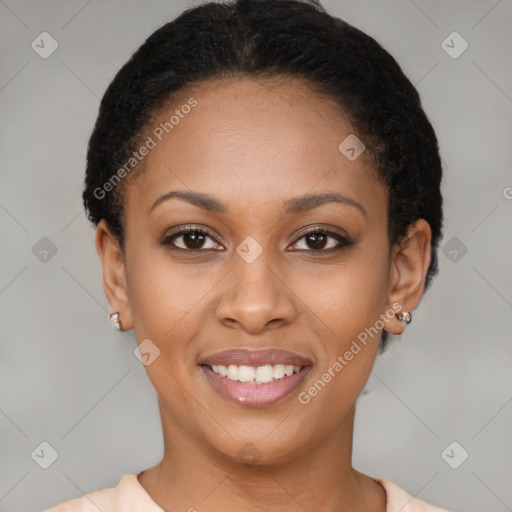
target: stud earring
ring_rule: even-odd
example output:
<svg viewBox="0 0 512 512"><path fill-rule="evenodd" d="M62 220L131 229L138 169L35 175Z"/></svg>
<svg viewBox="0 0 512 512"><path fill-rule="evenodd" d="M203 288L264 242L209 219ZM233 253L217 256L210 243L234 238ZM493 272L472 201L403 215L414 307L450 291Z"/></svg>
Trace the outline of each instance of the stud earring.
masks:
<svg viewBox="0 0 512 512"><path fill-rule="evenodd" d="M122 330L121 323L119 317L119 313L117 312L110 314L110 319L114 327L119 330Z"/></svg>
<svg viewBox="0 0 512 512"><path fill-rule="evenodd" d="M406 324L409 324L412 320L411 314L410 312L402 311L396 315L398 319L402 322Z"/></svg>

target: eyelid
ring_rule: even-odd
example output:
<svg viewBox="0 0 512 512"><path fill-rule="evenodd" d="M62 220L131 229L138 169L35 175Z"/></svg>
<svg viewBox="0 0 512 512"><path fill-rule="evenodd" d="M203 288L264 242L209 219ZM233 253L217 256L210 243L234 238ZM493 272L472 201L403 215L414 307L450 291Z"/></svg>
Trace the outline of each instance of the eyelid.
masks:
<svg viewBox="0 0 512 512"><path fill-rule="evenodd" d="M218 237L213 231L206 227L201 225L191 224L180 226L170 231L165 234L165 239L175 235L181 235L186 234L189 232L198 232L203 233L203 232L209 236L217 242L219 242Z"/></svg>
<svg viewBox="0 0 512 512"><path fill-rule="evenodd" d="M317 232L321 232L325 233L330 236L331 235L335 235L344 239L349 240L350 238L346 232L341 233L339 232L340 228L336 228L329 225L315 224L306 227L299 231L299 233L295 235L295 240L298 240L306 235L313 234Z"/></svg>

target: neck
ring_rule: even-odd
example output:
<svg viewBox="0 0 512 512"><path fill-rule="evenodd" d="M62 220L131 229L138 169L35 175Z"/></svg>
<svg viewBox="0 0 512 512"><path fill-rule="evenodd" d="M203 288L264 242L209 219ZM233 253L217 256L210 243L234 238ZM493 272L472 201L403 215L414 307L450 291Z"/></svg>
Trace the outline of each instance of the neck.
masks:
<svg viewBox="0 0 512 512"><path fill-rule="evenodd" d="M337 512L343 511L360 512L368 510L384 512L386 504L385 490L378 483L354 469L351 464L353 427L355 412L355 406L340 425L323 437L320 443L280 462L269 464L248 464L225 456L203 442L188 429L183 429L173 421L168 412L160 404L160 410L164 427L164 456L161 462L140 475L139 481L156 503L165 511L180 510L211 512L230 510L243 510L249 512L265 510L280 511L314 511Z"/></svg>

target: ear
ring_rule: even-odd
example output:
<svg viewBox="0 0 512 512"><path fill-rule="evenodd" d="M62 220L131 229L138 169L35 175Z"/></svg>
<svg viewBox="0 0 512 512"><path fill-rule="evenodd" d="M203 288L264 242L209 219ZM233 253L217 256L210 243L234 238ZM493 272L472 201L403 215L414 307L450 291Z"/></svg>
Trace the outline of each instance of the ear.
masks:
<svg viewBox="0 0 512 512"><path fill-rule="evenodd" d="M105 294L110 305L110 313L119 312L122 331L133 329L133 324L129 305L125 265L123 254L117 239L112 233L104 219L102 219L98 224L95 235L96 249L100 259L102 267L103 283Z"/></svg>
<svg viewBox="0 0 512 512"><path fill-rule="evenodd" d="M410 225L406 236L398 243L393 246L391 253L389 290L388 297L388 309L398 302L401 306L401 310L411 312L419 303L424 291L425 279L431 259L431 232L430 225L423 219L419 219ZM401 334L405 328L403 323L396 317L386 323L385 329L392 334Z"/></svg>

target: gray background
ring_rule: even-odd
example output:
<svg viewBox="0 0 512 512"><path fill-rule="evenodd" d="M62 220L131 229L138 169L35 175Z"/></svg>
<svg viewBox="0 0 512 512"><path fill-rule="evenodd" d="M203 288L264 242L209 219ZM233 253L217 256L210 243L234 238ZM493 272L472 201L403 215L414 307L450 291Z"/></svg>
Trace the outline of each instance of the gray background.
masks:
<svg viewBox="0 0 512 512"><path fill-rule="evenodd" d="M163 446L156 397L142 366L133 354L136 344L132 333L119 333L110 327L92 229L80 205L86 146L97 112L99 100L117 70L149 34L193 3L185 1L99 0L0 0L1 74L0 78L1 154L0 222L2 231L0 287L1 324L0 481L0 511L37 511L87 492L116 485L123 474L141 471L159 461ZM425 109L439 137L445 172L443 187L446 218L439 273L403 336L393 338L388 352L378 358L366 392L359 400L354 441L354 467L371 475L389 478L413 495L456 512L512 511L512 351L511 347L512 309L512 171L511 139L512 117L512 4L509 0L469 1L414 0L355 1L325 0L327 9L375 37L396 58L420 92ZM59 48L46 60L35 53L30 44L44 30L58 40ZM440 44L455 30L470 44L459 58L449 56ZM31 455L46 440L59 454L49 469L42 469ZM58 251L44 255L46 236ZM459 445L444 458L440 454L455 440ZM451 468L462 460L463 449L470 457L456 469Z"/></svg>

